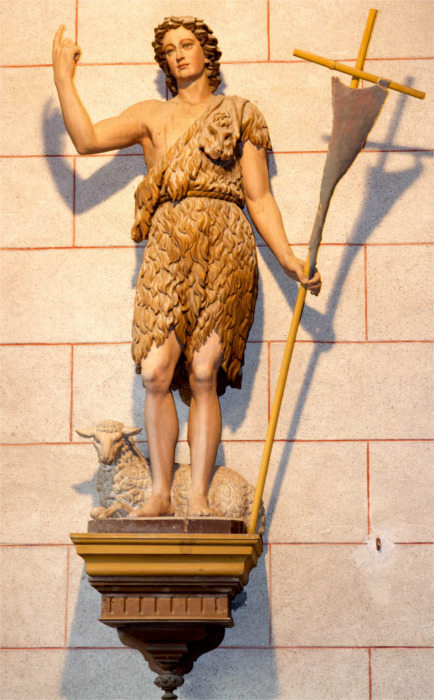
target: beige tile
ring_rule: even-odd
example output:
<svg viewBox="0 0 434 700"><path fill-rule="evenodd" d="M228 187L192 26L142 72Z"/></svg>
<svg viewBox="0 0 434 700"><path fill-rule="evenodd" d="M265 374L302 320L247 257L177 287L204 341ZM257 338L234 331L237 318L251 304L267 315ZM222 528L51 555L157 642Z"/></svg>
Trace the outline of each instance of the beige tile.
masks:
<svg viewBox="0 0 434 700"><path fill-rule="evenodd" d="M95 451L91 445L50 446L49 445L6 447L2 449L1 458L3 467L2 474L2 495L1 542L13 544L70 543L69 533L73 531L86 531L91 507L97 504L96 475L98 464ZM25 515L23 519L23 507L25 503Z"/></svg>
<svg viewBox="0 0 434 700"><path fill-rule="evenodd" d="M434 182L433 163L430 152L399 153L377 153L365 150L360 154L350 170L339 183L333 196L323 233L323 244L332 243L410 243L429 242L433 240L431 196ZM321 178L326 156L322 153L291 154L270 155L270 172L273 193L281 210L289 242L308 244L318 204ZM417 217L414 209L417 202Z"/></svg>
<svg viewBox="0 0 434 700"><path fill-rule="evenodd" d="M303 153L269 154L269 168L272 192L281 211L287 237L290 243L308 245L318 205L322 174L327 154L323 153ZM339 231L327 226L324 231L324 241L331 242L345 242L345 237L339 237ZM327 144L323 144L323 151L327 150Z"/></svg>
<svg viewBox="0 0 434 700"><path fill-rule="evenodd" d="M158 5L146 0L122 0L115 3L110 0L80 0L79 15L79 42L85 52L82 60L92 62L131 62L154 61L154 54L151 44L154 38L153 28L175 12L173 3L168 0L159 0ZM224 61L245 60L267 60L267 9L265 0L256 0L253 4L247 0L222 0L218 3L208 0L178 0L176 7L176 16L190 15L202 18L210 26L217 37ZM104 32L100 32L101 16L104 16Z"/></svg>
<svg viewBox="0 0 434 700"><path fill-rule="evenodd" d="M185 684L179 692L179 698L208 698L216 700L270 700L280 698L284 700L359 700L368 696L368 652L352 650L302 650L219 649L200 658L196 663L192 673L185 678Z"/></svg>
<svg viewBox="0 0 434 700"><path fill-rule="evenodd" d="M357 247L333 246L325 246L319 253L318 264L323 280L323 288L319 297L308 294L302 319L297 336L300 341L313 339L325 341L340 340L365 340L365 324L364 261L363 250ZM269 249L260 247L259 251L260 281L260 297L250 338L254 340L281 340L286 341L298 292L298 285L289 279ZM293 246L294 253L303 260L307 253L307 247Z"/></svg>
<svg viewBox="0 0 434 700"><path fill-rule="evenodd" d="M2 276L5 310L2 338L4 342L86 342L127 341L130 337L135 287L136 250L130 249L79 250L11 251L3 254L3 272Z"/></svg>
<svg viewBox="0 0 434 700"><path fill-rule="evenodd" d="M63 697L75 700L135 700L141 696L153 700L161 697L161 691L152 684L155 676L149 669L147 664L138 652L124 648L117 650L80 650L79 649L7 651L2 652L3 662L7 664L3 687L8 700L58 700Z"/></svg>
<svg viewBox="0 0 434 700"><path fill-rule="evenodd" d="M188 446L187 440L182 440L177 443L175 453L175 461L181 463L185 463L190 464L191 461L189 445ZM219 464L224 462L222 462L219 453L216 460L216 464L221 465Z"/></svg>
<svg viewBox="0 0 434 700"><path fill-rule="evenodd" d="M6 647L48 647L63 646L65 633L66 582L67 556L67 547L48 547L38 546L36 547L12 547L2 548L1 554L2 562L2 598L1 602L2 612L2 645Z"/></svg>
<svg viewBox="0 0 434 700"><path fill-rule="evenodd" d="M433 673L434 661L432 649L373 649L372 654L372 696L373 700L430 700L434 695L434 677Z"/></svg>
<svg viewBox="0 0 434 700"><path fill-rule="evenodd" d="M2 227L1 246L9 247L70 246L73 239L73 164L70 158L9 158L2 161L1 192L0 196L4 204L2 211ZM30 185L32 192L31 206L28 206L26 191Z"/></svg>
<svg viewBox="0 0 434 700"><path fill-rule="evenodd" d="M370 646L423 646L432 644L432 623L433 619L432 584L433 550L431 545L384 546L381 552L376 552L374 541L371 546L328 545L296 546L275 545L271 547L271 563L272 579L271 594L273 641L275 645Z"/></svg>
<svg viewBox="0 0 434 700"><path fill-rule="evenodd" d="M134 246L130 233L134 220L134 192L146 171L143 156L100 157L83 157L77 159L76 174L75 241L77 246L109 246L113 245Z"/></svg>
<svg viewBox="0 0 434 700"><path fill-rule="evenodd" d="M366 697L368 684L367 673L368 660L366 650L355 650L347 649L333 650L329 649L317 650L277 650L276 655L279 671L279 678L282 698L289 691L291 697L309 700L317 699L344 700L359 700Z"/></svg>
<svg viewBox="0 0 434 700"><path fill-rule="evenodd" d="M50 64L52 60L52 43L55 31L62 22L72 30L75 24L75 0L69 0L34 0L30 2L26 0L2 0L0 7L0 19L2 26L2 65Z"/></svg>
<svg viewBox="0 0 434 700"><path fill-rule="evenodd" d="M370 443L370 499L371 533L376 536L383 536L394 542L402 542L433 541L434 488L432 467L433 461L433 446L431 442L380 443Z"/></svg>
<svg viewBox="0 0 434 700"><path fill-rule="evenodd" d="M282 418L277 428L276 437L287 439L381 439L430 438L432 430L432 396L431 391L432 351L427 344L309 344L298 343L295 348L281 411ZM274 396L277 379L283 354L284 343L271 344L271 395Z"/></svg>
<svg viewBox="0 0 434 700"><path fill-rule="evenodd" d="M129 343L116 345L80 346L76 348L74 361L73 426L74 430L94 425L101 420L108 419L118 420L127 425L143 426L144 392L140 377L135 374L135 366L131 356ZM146 440L144 431L136 437L140 440Z"/></svg>
<svg viewBox="0 0 434 700"><path fill-rule="evenodd" d="M366 60L366 70L393 80L398 83L409 85L419 90L426 92L426 97L422 100L406 96L395 91L391 91L383 110L367 142L367 148L380 149L432 149L434 144L434 134L432 129L425 127L432 122L434 109L432 86L434 75L433 60L372 61Z"/></svg>
<svg viewBox="0 0 434 700"><path fill-rule="evenodd" d="M1 138L1 155L16 155L75 154L75 149L66 133L58 104L57 95L53 80L51 67L35 67L33 68L2 68L0 73L1 77L3 97L1 105L1 119L2 123ZM23 99L23 95L31 96L32 110L28 106L28 100Z"/></svg>
<svg viewBox="0 0 434 700"><path fill-rule="evenodd" d="M394 152L377 153L369 150L364 150L336 188L327 218L323 236L323 242L343 242L359 244L384 243L424 243L433 241L432 212L432 192L434 181L433 163L430 152ZM292 159L291 155L285 157Z"/></svg>
<svg viewBox="0 0 434 700"><path fill-rule="evenodd" d="M223 440L219 447L217 455L216 463L235 469L238 472L251 484L255 486L257 481L262 454L264 441L258 439L253 441L237 441Z"/></svg>
<svg viewBox="0 0 434 700"><path fill-rule="evenodd" d="M272 60L287 60L291 58L292 52L295 47L336 60L351 59L355 62L372 2L368 0L359 0L349 3L345 0L338 0L327 5L317 0L270 0L270 24L271 56ZM386 0L378 0L374 7L379 10L368 53L372 57L397 57L430 56L432 49L432 33L429 29L432 25L432 6L430 2L414 0L410 3L405 0L391 2Z"/></svg>
<svg viewBox="0 0 434 700"><path fill-rule="evenodd" d="M83 559L76 553L75 548L71 548L70 554L69 571L68 604L68 618L67 622L68 638L68 646L75 647L117 647L124 648L119 639L116 629L109 627L98 621L101 613L101 596L89 583Z"/></svg>
<svg viewBox="0 0 434 700"><path fill-rule="evenodd" d="M268 542L361 542L367 537L367 452L365 443L332 443L278 443L274 444L265 490L266 516L268 525L265 537Z"/></svg>
<svg viewBox="0 0 434 700"><path fill-rule="evenodd" d="M433 271L433 247L420 245L410 246L403 245L395 247L370 247L367 252L368 328L369 340L432 340L434 331L432 269Z"/></svg>
<svg viewBox="0 0 434 700"><path fill-rule="evenodd" d="M134 364L130 358L130 345L123 345L110 346L80 347L75 350L74 373L74 427L85 427L105 418L117 419L126 424L132 423L141 427L143 423L144 392L140 377L135 374ZM223 438L240 440L264 438L267 426L267 406L263 398L266 394L267 380L266 350L260 344L248 343L246 351L246 358L242 392L229 388L221 399L221 405L223 417ZM176 392L175 399L180 425L180 439L186 440L188 411ZM144 431L140 438L145 439Z"/></svg>
<svg viewBox="0 0 434 700"><path fill-rule="evenodd" d="M71 373L71 351L69 347L17 347L1 347L2 365L1 407L2 413L2 441L11 443L40 442L61 442L69 440L70 403L71 391L70 383Z"/></svg>
<svg viewBox="0 0 434 700"><path fill-rule="evenodd" d="M2 666L2 692L5 698L12 700L36 700L37 698L47 700L58 700L61 696L61 689L63 668L67 653L65 649L49 650L39 649L15 650L1 650L0 655L0 662Z"/></svg>

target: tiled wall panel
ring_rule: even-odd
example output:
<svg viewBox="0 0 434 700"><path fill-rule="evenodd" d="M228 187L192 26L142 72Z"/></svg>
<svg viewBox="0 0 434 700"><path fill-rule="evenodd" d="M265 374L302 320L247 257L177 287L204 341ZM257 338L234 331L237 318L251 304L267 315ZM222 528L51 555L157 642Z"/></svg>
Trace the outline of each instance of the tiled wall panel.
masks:
<svg viewBox="0 0 434 700"><path fill-rule="evenodd" d="M62 22L84 51L76 75L77 87L93 121L109 117L144 99L166 99L165 79L153 61L152 28L168 14L197 15L214 27L222 52L222 91L250 98L265 113L274 149L268 158L272 185L295 254L304 258L318 202L320 182L331 130L330 71L292 56L295 47L354 65L370 5L369 0L221 0L160 0L1 0L1 83L2 314L1 425L2 455L2 697L8 700L158 698L161 694L140 654L122 647L115 631L98 623L99 597L87 582L82 563L69 540L69 532L84 529L95 499L97 456L92 446L74 432L107 417L143 427L144 392L130 355L130 329L135 281L144 249L129 238L134 215L134 190L146 170L140 148L92 156L78 156L64 128L52 79L51 52L53 33ZM290 372L264 494L267 517L265 552L234 612L235 627L227 632L222 648L200 658L178 693L180 700L257 698L275 700L430 700L433 695L432 640L433 505L432 500L432 343L433 3L427 0L377 0L379 12L365 69L427 91L424 102L391 92L363 152L337 188L326 222L319 264L325 283L320 297L307 299ZM242 392L229 389L221 399L224 431L216 462L236 469L252 483L256 481L280 363L297 292L259 236L260 290L255 320L247 348ZM186 406L175 397L181 427L176 459L189 462ZM145 431L137 437L146 454Z"/></svg>

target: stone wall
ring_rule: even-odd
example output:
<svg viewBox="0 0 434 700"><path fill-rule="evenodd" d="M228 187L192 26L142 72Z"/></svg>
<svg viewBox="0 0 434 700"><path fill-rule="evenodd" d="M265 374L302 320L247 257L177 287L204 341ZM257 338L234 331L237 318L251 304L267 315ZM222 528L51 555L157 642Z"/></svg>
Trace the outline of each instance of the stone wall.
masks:
<svg viewBox="0 0 434 700"><path fill-rule="evenodd" d="M269 160L273 191L280 205L290 240L304 257L314 217L331 124L330 71L292 58L295 46L354 65L371 2L364 0L230 0L215 2L204 0L2 0L2 300L2 576L2 697L6 700L159 698L160 693L139 654L121 646L114 631L98 623L99 597L89 586L68 534L84 530L95 495L96 454L73 431L107 417L142 426L144 393L130 358L129 339L135 278L143 250L130 241L134 188L146 170L139 149L99 156L78 156L64 130L52 81L51 42L56 27L62 22L84 49L76 83L93 120L111 116L139 100L165 97L164 81L152 59L152 28L167 14L194 14L209 21L220 41L225 92L251 98L267 116L274 148ZM319 261L325 284L320 298L309 298L295 350L265 494L268 517L265 554L251 578L245 602L235 611L235 628L227 632L222 648L200 659L178 694L182 700L202 698L427 700L432 697L432 461L432 284L432 1L378 0L379 14L365 69L427 91L424 102L392 92L363 152L338 188L327 221ZM219 462L239 468L252 482L256 479L275 385L296 293L266 246L259 240L260 295L255 323L248 343L243 392L229 390L222 400L224 423ZM178 400L181 428L178 457L187 460L186 410Z"/></svg>

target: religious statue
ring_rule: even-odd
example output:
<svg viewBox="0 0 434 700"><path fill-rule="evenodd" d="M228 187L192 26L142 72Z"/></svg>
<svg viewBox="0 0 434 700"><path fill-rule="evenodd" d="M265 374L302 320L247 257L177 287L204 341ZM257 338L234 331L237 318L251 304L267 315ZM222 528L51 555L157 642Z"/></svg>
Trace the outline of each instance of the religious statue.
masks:
<svg viewBox="0 0 434 700"><path fill-rule="evenodd" d="M136 516L153 517L174 514L170 491L179 424L171 389L179 389L182 399L189 404L188 440L191 454L191 480L187 509L188 516L204 516L213 514L207 499L208 486L221 436L221 416L218 396L229 386L240 388L245 346L253 320L257 289L257 265L254 235L242 208L246 205L251 220L290 278L303 284L316 296L322 285L316 268L308 281L303 261L295 256L285 235L281 214L270 191L266 152L271 146L267 126L261 112L245 98L214 94L221 81L219 75L220 52L215 35L203 21L192 17L169 17L155 29L154 56L167 77L166 83L173 97L169 101L147 100L134 105L117 116L93 124L81 101L72 78L82 49L70 39L64 38L64 25L57 30L53 46L54 77L67 130L79 154L93 154L141 144L148 172L135 193L136 215L131 237L136 241L147 240L137 284L133 324L132 354L146 390L145 423L153 479L151 496Z"/></svg>

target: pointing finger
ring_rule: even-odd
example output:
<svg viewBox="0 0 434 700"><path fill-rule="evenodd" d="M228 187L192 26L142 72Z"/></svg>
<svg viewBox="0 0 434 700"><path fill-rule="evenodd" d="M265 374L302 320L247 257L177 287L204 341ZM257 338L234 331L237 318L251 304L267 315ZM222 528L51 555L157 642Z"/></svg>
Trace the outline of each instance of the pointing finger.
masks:
<svg viewBox="0 0 434 700"><path fill-rule="evenodd" d="M65 25L61 24L58 28L55 34L53 44L54 47L57 47L60 43L62 39L63 34L65 30Z"/></svg>

